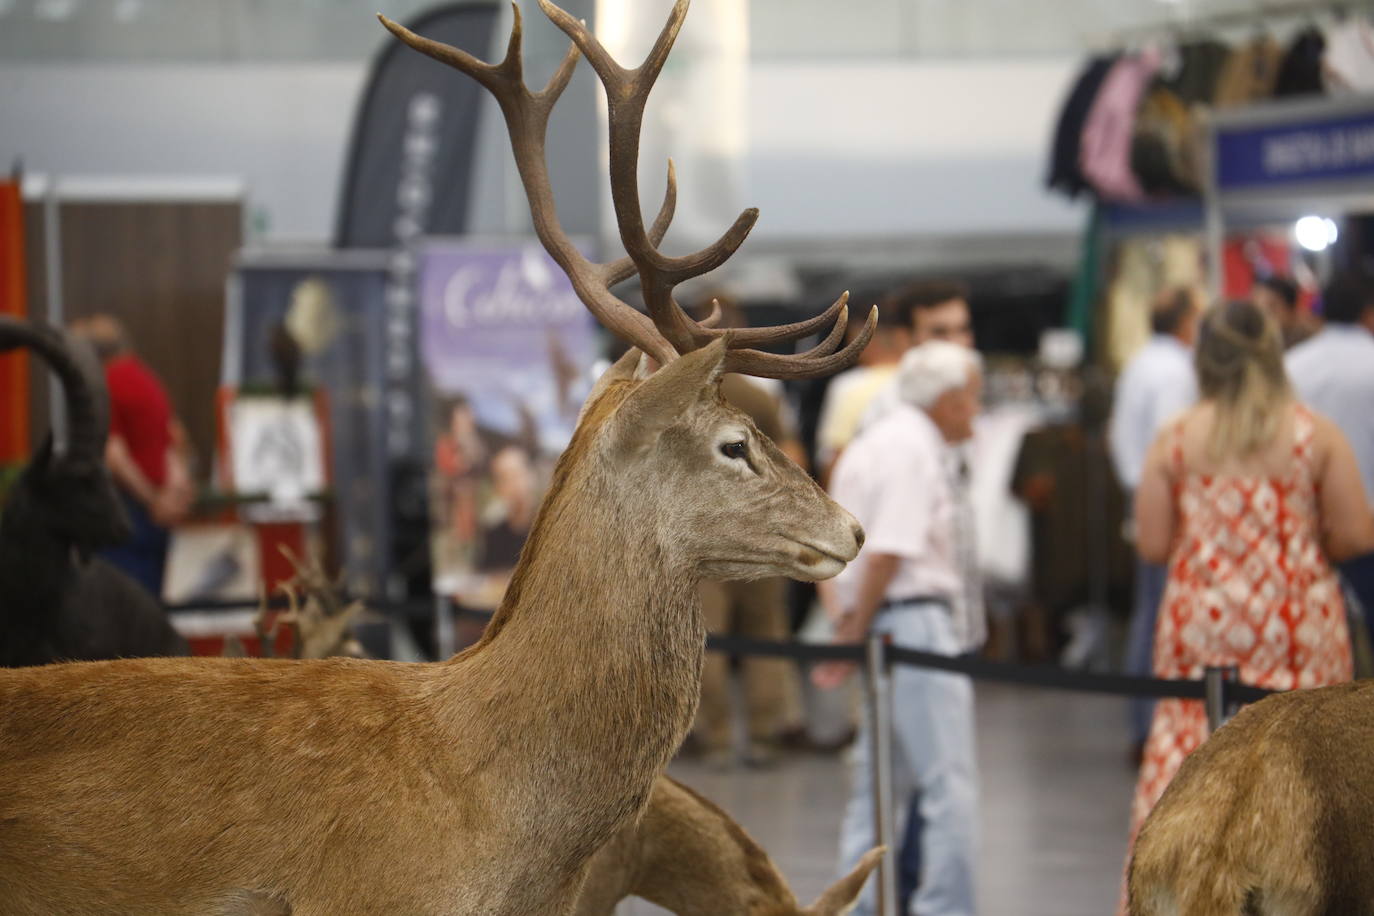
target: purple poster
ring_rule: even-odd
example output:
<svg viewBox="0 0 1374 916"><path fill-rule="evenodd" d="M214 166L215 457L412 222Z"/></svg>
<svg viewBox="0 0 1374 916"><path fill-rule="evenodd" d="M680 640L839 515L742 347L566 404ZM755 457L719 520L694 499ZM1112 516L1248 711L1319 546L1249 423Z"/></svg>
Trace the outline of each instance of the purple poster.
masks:
<svg viewBox="0 0 1374 916"><path fill-rule="evenodd" d="M435 242L419 247L417 269L420 304L420 353L435 405L432 484L433 552L436 590L472 607L489 608L499 603L555 461L569 440L581 405L591 385L591 368L598 351L596 325L563 273L537 243Z"/></svg>

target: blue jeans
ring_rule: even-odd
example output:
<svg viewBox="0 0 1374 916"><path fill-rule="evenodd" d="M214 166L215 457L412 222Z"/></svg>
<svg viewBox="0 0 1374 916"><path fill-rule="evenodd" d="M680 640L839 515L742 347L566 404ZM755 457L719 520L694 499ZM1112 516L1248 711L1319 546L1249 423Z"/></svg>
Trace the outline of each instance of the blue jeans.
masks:
<svg viewBox="0 0 1374 916"><path fill-rule="evenodd" d="M1340 565L1340 571L1350 600L1352 616L1361 618L1368 631L1371 643L1374 647L1374 552L1351 559Z"/></svg>
<svg viewBox="0 0 1374 916"><path fill-rule="evenodd" d="M964 675L901 665L894 667L892 681L894 746L893 789L901 810L912 791L919 791L919 808L923 823L920 844L923 875L909 912L921 916L971 916L975 913L974 880L977 838L978 798L973 726L973 695L971 681ZM845 813L840 846L840 872L848 873L865 851L876 845L868 736L866 722L852 754L851 795ZM947 609L939 604L913 604L881 612L875 624L876 631L890 633L897 646L952 655L960 654ZM876 913L874 881L869 881L854 913L858 916L872 916ZM901 820L902 810L891 813Z"/></svg>
<svg viewBox="0 0 1374 916"><path fill-rule="evenodd" d="M157 599L161 601L164 575L170 538L168 530L157 525L140 502L121 490L119 495L130 520L133 531L132 536L125 543L101 551L99 555L140 583Z"/></svg>
<svg viewBox="0 0 1374 916"><path fill-rule="evenodd" d="M920 884L921 866L921 840L924 824L920 812L920 804L919 793L913 792L907 806L907 824L900 843L897 862L897 887L899 910L908 905Z"/></svg>
<svg viewBox="0 0 1374 916"><path fill-rule="evenodd" d="M1167 566L1137 561L1135 590L1135 604L1130 617L1123 672L1129 675L1148 676L1153 675L1153 649L1158 613L1167 580ZM1134 742L1141 745L1148 736L1153 714L1155 701L1147 698L1134 698L1129 701L1131 733Z"/></svg>

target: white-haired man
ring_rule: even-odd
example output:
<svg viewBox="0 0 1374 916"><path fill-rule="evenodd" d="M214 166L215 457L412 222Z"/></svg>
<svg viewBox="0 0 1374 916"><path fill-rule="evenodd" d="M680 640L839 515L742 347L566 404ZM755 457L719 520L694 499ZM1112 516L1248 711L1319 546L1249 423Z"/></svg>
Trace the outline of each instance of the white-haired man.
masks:
<svg viewBox="0 0 1374 916"><path fill-rule="evenodd" d="M860 434L839 458L831 483L831 495L857 517L867 533L864 549L827 591L829 600L840 612L835 639L843 644L862 641L871 629L889 633L896 645L955 656L981 644L986 628L977 603L968 600L964 590L973 556L967 502L961 498L961 463L953 445L968 439L981 402L981 361L976 351L954 343L933 340L906 352L897 373L900 404ZM922 916L968 916L973 913L977 804L972 685L966 676L900 665L893 672L895 798L905 799L910 788L920 793L922 877L910 910ZM874 833L868 742L861 736L852 760L852 790L841 834L841 867L852 866L873 843ZM825 663L816 668L814 678L820 686L836 686L854 671L849 663ZM873 914L874 894L870 886L855 913Z"/></svg>

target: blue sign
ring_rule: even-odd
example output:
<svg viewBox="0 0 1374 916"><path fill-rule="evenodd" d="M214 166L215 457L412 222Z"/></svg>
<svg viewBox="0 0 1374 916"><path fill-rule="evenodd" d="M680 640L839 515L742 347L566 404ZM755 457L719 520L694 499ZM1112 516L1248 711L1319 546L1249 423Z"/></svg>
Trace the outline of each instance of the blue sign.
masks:
<svg viewBox="0 0 1374 916"><path fill-rule="evenodd" d="M1220 190L1273 187L1295 183L1374 176L1374 111L1302 123L1219 129L1216 141L1216 181Z"/></svg>

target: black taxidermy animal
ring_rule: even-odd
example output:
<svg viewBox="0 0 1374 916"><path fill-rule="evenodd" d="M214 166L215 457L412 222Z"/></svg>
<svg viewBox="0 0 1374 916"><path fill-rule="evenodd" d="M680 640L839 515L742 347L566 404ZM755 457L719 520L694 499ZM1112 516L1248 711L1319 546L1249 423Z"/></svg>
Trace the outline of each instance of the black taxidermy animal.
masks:
<svg viewBox="0 0 1374 916"><path fill-rule="evenodd" d="M108 398L101 369L91 349L65 332L41 324L0 316L0 352L25 346L43 359L61 380L69 429L65 449L57 454L50 435L10 490L0 518L0 666L15 667L59 661L188 654L187 644L172 627L163 606L138 583L112 565L91 555L98 549L120 543L131 535L129 523L103 460L108 426Z"/></svg>

